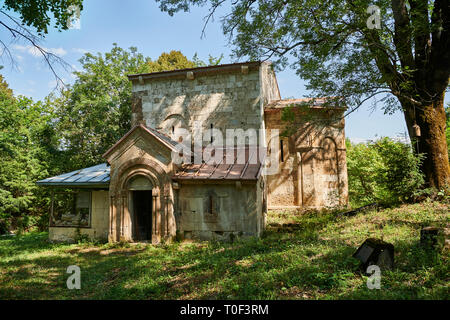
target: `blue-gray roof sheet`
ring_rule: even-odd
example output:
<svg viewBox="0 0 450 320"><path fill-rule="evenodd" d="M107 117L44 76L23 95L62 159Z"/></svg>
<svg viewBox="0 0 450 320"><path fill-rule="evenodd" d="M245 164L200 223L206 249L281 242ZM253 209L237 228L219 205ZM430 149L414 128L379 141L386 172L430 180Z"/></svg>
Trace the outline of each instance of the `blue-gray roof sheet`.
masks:
<svg viewBox="0 0 450 320"><path fill-rule="evenodd" d="M74 171L60 175L44 179L36 182L38 185L51 186L105 186L109 185L110 177L110 167L107 163L103 163L98 165Z"/></svg>

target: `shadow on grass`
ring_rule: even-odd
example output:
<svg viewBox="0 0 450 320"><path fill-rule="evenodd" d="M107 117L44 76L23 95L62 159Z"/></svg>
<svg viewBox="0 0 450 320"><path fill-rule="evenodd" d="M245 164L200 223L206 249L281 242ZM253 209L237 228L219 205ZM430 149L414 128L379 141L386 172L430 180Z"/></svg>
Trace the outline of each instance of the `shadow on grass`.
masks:
<svg viewBox="0 0 450 320"><path fill-rule="evenodd" d="M418 233L413 237L403 236L393 242L396 253L396 265L394 270L383 273L382 290L369 290L356 260L351 257L355 250L354 241L362 243L364 235L355 235L352 243L347 242L335 235L327 238L322 237L328 226L336 221L337 216L333 214L310 215L306 214L299 223L299 230L267 231L262 239L250 239L229 243L176 243L158 246L148 245L126 246L62 245L47 243L45 234L30 235L12 240L0 240L0 252L11 252L12 256L25 252L42 253L31 257L24 255L19 258L0 260L0 298L7 299L231 299L330 299L391 299L434 297L442 298L447 296L444 286L449 270L443 258L438 256L432 260L418 243ZM81 269L81 290L67 290L66 281L69 276L66 272L68 265L78 265ZM401 219L385 219L386 223L393 226L405 224ZM339 223L351 224L352 218L339 218ZM407 224L415 230L419 225Z"/></svg>

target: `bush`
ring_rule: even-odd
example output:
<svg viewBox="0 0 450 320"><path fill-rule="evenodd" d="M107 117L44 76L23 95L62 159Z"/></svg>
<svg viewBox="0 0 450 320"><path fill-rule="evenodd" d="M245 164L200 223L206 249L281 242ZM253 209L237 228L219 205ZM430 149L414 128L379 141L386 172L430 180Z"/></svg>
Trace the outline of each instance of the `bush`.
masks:
<svg viewBox="0 0 450 320"><path fill-rule="evenodd" d="M6 234L9 230L10 224L10 215L5 213L0 212L0 235Z"/></svg>
<svg viewBox="0 0 450 320"><path fill-rule="evenodd" d="M424 182L423 175L419 169L423 156L414 154L410 145L385 137L376 141L365 144L362 143L354 145L347 141L347 159L349 186L349 193L350 203L354 206L358 206L374 202L386 205L393 205L412 201L420 189Z"/></svg>

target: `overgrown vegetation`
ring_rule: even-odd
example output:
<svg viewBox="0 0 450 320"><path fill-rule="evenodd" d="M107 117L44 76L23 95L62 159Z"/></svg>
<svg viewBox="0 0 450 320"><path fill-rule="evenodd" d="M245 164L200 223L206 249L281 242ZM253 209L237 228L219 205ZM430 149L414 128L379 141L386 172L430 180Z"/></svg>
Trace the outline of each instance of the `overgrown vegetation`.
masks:
<svg viewBox="0 0 450 320"><path fill-rule="evenodd" d="M447 226L449 222L449 206L440 202L427 201L420 204L404 205L399 208L361 213L353 217L340 217L337 212L313 212L301 214L282 212L271 212L268 217L269 226L265 235L260 239L237 240L233 243L200 242L194 243L177 243L154 246L142 244L49 244L47 233L28 233L20 236L0 238L0 299L449 299L450 265L448 261L448 250L438 251L428 251L419 246L420 228L425 225ZM395 268L381 273L381 289L368 290L366 277L359 269L358 261L351 257L358 246L368 237L381 238L395 245ZM66 288L67 272L68 265L78 265L81 269L81 290L70 290ZM272 224L295 224L299 229L291 233L288 228L272 228Z"/></svg>
<svg viewBox="0 0 450 320"><path fill-rule="evenodd" d="M385 137L373 142L353 144L347 139L346 143L347 151L347 161L349 188L349 196L352 207L363 205L374 202L384 205L397 205L401 203L410 202L417 198L424 182L423 176L420 171L421 155L415 155L412 150L411 145Z"/></svg>
<svg viewBox="0 0 450 320"><path fill-rule="evenodd" d="M46 213L49 206L46 195L46 191L38 188L35 184L36 180L46 177L50 172L49 168L51 163L52 151L47 142L52 137L51 116L51 111L45 104L38 102L36 103L25 97L14 97L7 84L0 74L0 189L0 234L12 229L20 232L30 226L36 225L41 226L45 225Z"/></svg>

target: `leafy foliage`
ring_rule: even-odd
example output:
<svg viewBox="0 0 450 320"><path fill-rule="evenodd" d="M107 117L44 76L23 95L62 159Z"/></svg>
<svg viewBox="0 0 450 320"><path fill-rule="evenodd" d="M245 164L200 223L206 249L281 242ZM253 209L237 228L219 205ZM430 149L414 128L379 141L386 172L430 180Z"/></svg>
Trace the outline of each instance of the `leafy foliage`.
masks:
<svg viewBox="0 0 450 320"><path fill-rule="evenodd" d="M382 204L391 205L413 200L415 195L423 184L424 180L419 168L422 157L414 154L410 146L401 142L397 142L387 138L383 138L375 142L352 144L347 139L347 162L349 186L349 195L351 204L355 206L363 205L373 202L378 202Z"/></svg>
<svg viewBox="0 0 450 320"><path fill-rule="evenodd" d="M51 18L48 13L52 13L55 19L55 27L59 30L64 30L68 29L67 22L71 14L68 9L72 6L78 6L81 11L83 9L82 0L5 0L2 9L11 10L20 14L20 18L23 24L27 25L35 28L39 35L48 34L48 28L51 24Z"/></svg>
<svg viewBox="0 0 450 320"><path fill-rule="evenodd" d="M174 51L174 50L169 53L162 53L159 58L155 61L150 61L148 64L148 72L157 72L174 70L192 68L196 67L195 62L188 59L179 51Z"/></svg>
<svg viewBox="0 0 450 320"><path fill-rule="evenodd" d="M208 63L206 63L198 58L197 52L196 54L195 52L193 59L192 59L196 67L201 67L218 65L220 64L224 57L224 56L222 53L220 57L216 57L209 55L208 59Z"/></svg>
<svg viewBox="0 0 450 320"><path fill-rule="evenodd" d="M194 6L209 6L209 12L206 21L210 20L222 6L226 11L221 18L224 35L229 36L235 57L254 60L274 59L278 68L290 66L306 81L312 97L334 97L327 100L328 105L345 105L352 111L367 101L371 101L376 105L380 102L385 112L390 114L397 110L404 112L409 135L413 138L413 125L417 123L422 129L422 136L418 140L414 151L426 154L422 166L428 185L442 187L450 177L450 168L447 157L442 155L445 145L445 138L440 129L446 120L442 119L444 94L449 82L450 70L450 8L447 0L422 1L388 0L374 1L364 0L349 1L335 0L326 1L318 0L237 0L228 5L224 0L158 0L161 10L173 14L180 11L187 11ZM373 3L377 6L379 26L371 25L374 13L367 10Z"/></svg>
<svg viewBox="0 0 450 320"><path fill-rule="evenodd" d="M4 232L10 227L21 230L31 225L45 225L46 215L41 208L48 207L48 199L45 195L45 191L38 189L35 184L36 180L41 179L49 174L47 161L50 156L50 149L45 143L47 139L40 139L48 135L51 124L51 111L47 109L45 105L39 102L34 104L32 100L21 96L16 99L1 76L0 91L0 158L1 162L0 171L0 233Z"/></svg>
<svg viewBox="0 0 450 320"><path fill-rule="evenodd" d="M127 74L144 72L148 71L149 59L138 53L136 47L125 50L115 45L109 53L93 55L87 52L80 60L83 70L75 72L77 78L73 86L64 91L61 96L49 98L49 104L54 106L57 120L56 127L61 136L61 149L65 150L63 154L65 167L61 171L66 171L76 168L80 168L96 164L104 160L100 156L130 129L131 109L131 84L127 78Z"/></svg>

